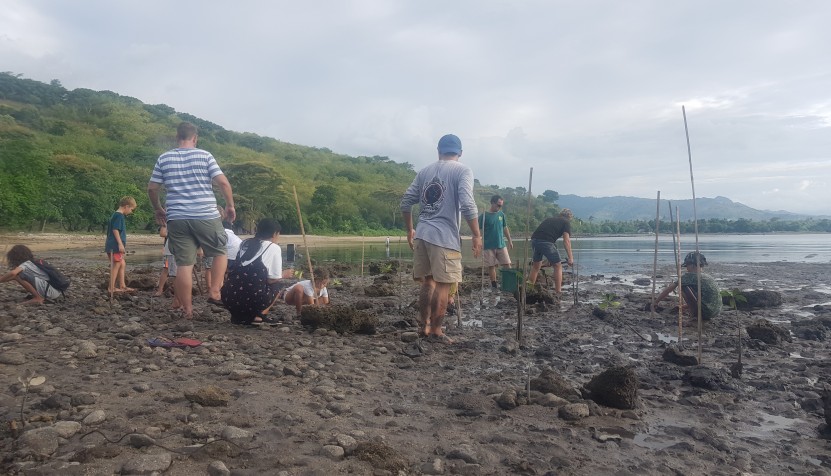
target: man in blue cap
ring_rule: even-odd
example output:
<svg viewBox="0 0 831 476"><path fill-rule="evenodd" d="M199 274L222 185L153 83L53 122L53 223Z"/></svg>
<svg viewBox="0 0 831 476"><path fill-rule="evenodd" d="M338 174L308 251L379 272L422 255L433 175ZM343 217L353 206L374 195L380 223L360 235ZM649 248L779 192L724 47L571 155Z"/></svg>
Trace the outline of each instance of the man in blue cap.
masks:
<svg viewBox="0 0 831 476"><path fill-rule="evenodd" d="M452 284L462 280L462 272L460 234L460 216L466 220L471 230L474 257L478 257L482 249L482 238L478 225L478 212L473 193L474 177L470 168L459 162L462 152L461 140L456 136L449 133L440 139L438 145L438 160L419 171L416 177L403 196L400 206L408 233L408 242L414 253L413 277L422 282L419 297L420 318L419 322L420 332L432 339L451 344L451 339L444 334L442 326L447 306L449 290ZM418 227L414 230L411 209L417 202L420 206Z"/></svg>

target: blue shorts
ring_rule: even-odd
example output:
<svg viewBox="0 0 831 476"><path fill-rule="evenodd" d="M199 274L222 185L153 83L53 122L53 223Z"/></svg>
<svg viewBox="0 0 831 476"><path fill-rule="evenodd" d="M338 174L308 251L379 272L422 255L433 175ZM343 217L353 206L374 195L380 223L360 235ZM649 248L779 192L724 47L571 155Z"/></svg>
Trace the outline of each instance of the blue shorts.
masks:
<svg viewBox="0 0 831 476"><path fill-rule="evenodd" d="M555 243L547 241L531 239L533 254L532 262L536 263L542 261L544 256L551 264L561 264L561 258Z"/></svg>

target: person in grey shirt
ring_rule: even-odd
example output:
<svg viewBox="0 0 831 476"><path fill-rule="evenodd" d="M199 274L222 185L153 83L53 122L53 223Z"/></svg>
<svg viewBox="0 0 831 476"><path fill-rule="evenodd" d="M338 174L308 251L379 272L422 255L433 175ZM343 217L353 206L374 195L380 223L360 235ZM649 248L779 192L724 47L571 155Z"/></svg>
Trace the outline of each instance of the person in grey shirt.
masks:
<svg viewBox="0 0 831 476"><path fill-rule="evenodd" d="M452 343L451 339L444 334L442 326L446 311L450 286L462 280L461 246L459 233L461 217L466 220L471 230L474 257L478 257L482 249L482 238L478 225L478 212L473 195L473 174L470 168L459 162L462 152L461 140L456 136L449 133L440 139L438 145L438 160L419 171L415 179L402 197L400 207L408 233L408 243L414 252L413 278L422 282L419 297L420 333L437 341ZM419 204L418 227L414 229L411 209L415 204Z"/></svg>

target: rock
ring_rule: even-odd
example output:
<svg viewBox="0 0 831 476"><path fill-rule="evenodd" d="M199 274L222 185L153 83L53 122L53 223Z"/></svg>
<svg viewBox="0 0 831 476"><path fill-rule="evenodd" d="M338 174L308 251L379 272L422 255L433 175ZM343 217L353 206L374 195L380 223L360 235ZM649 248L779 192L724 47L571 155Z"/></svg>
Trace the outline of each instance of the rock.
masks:
<svg viewBox="0 0 831 476"><path fill-rule="evenodd" d="M826 387L822 397L824 404L824 416L827 424L831 429L831 387Z"/></svg>
<svg viewBox="0 0 831 476"><path fill-rule="evenodd" d="M0 333L0 343L4 343L17 341L22 339L22 335L18 333Z"/></svg>
<svg viewBox="0 0 831 476"><path fill-rule="evenodd" d="M814 320L810 320L792 324L792 330L795 335L801 339L819 341L825 341L829 332L828 328L821 322Z"/></svg>
<svg viewBox="0 0 831 476"><path fill-rule="evenodd" d="M698 360L696 356L688 355L683 353L675 346L668 346L664 351L662 356L663 360L681 366L691 366L698 365Z"/></svg>
<svg viewBox="0 0 831 476"><path fill-rule="evenodd" d="M388 283L382 283L378 284L374 284L366 287L364 290L367 297L376 297L395 296L395 289L393 285Z"/></svg>
<svg viewBox="0 0 831 476"><path fill-rule="evenodd" d="M418 340L419 336L417 332L405 332L401 334L401 341L407 343L409 343L414 342Z"/></svg>
<svg viewBox="0 0 831 476"><path fill-rule="evenodd" d="M96 395L91 393L86 392L82 392L72 396L70 401L72 406L79 406L92 405L96 403L97 399Z"/></svg>
<svg viewBox="0 0 831 476"><path fill-rule="evenodd" d="M725 369L713 369L702 366L697 366L688 370L683 377L683 381L692 386L712 390L726 390L733 391L739 389Z"/></svg>
<svg viewBox="0 0 831 476"><path fill-rule="evenodd" d="M164 472L169 468L172 462L172 458L171 454L167 452L155 454L140 454L132 456L123 465L121 469L121 474L138 475L147 475Z"/></svg>
<svg viewBox="0 0 831 476"><path fill-rule="evenodd" d="M216 460L210 463L207 469L209 476L230 476L231 474L224 462Z"/></svg>
<svg viewBox="0 0 831 476"><path fill-rule="evenodd" d="M129 435L128 442L129 445L135 448L140 448L147 447L155 445L155 440L149 436L144 434L134 433Z"/></svg>
<svg viewBox="0 0 831 476"><path fill-rule="evenodd" d="M458 447L448 452L446 456L447 459L458 459L470 464L480 464L481 459L479 455L471 445L465 444L460 444Z"/></svg>
<svg viewBox="0 0 831 476"><path fill-rule="evenodd" d="M483 395L466 393L466 394L455 395L449 398L447 407L456 410L460 410L459 415L464 416L478 416L486 413L493 408L494 400Z"/></svg>
<svg viewBox="0 0 831 476"><path fill-rule="evenodd" d="M633 284L637 286L651 286L653 281L649 278L635 278L637 279L633 280Z"/></svg>
<svg viewBox="0 0 831 476"><path fill-rule="evenodd" d="M351 455L357 447L358 444L356 439L350 435L342 434L338 434L335 438L337 445L343 448L346 455Z"/></svg>
<svg viewBox="0 0 831 476"><path fill-rule="evenodd" d="M44 408L51 409L66 409L70 408L71 404L71 400L68 396L59 394L53 394L48 397L41 402L41 404Z"/></svg>
<svg viewBox="0 0 831 476"><path fill-rule="evenodd" d="M76 354L76 357L80 358L89 359L97 357L97 347L95 343L91 341L87 340L82 341L78 342L79 349Z"/></svg>
<svg viewBox="0 0 831 476"><path fill-rule="evenodd" d="M784 341L791 342L791 337L789 331L764 319L758 319L750 325L746 327L747 332L750 338L759 340L767 344L773 345L777 345Z"/></svg>
<svg viewBox="0 0 831 476"><path fill-rule="evenodd" d="M600 404L615 408L624 409L632 409L636 408L638 396L637 393L639 383L635 371L628 367L613 367L592 378L586 386L592 400Z"/></svg>
<svg viewBox="0 0 831 476"><path fill-rule="evenodd" d="M427 462L423 463L420 467L421 473L427 475L440 475L444 473L444 466L443 462L440 458L436 458L431 462Z"/></svg>
<svg viewBox="0 0 831 476"><path fill-rule="evenodd" d="M328 306L304 306L301 311L300 319L301 325L313 327L318 331L322 329L335 330L338 334L351 333L366 334L370 335L375 333L378 326L378 317L365 311L357 310L347 305L330 305Z"/></svg>
<svg viewBox="0 0 831 476"><path fill-rule="evenodd" d="M498 349L502 352L507 353L512 355L516 354L519 349L519 343L515 339L511 338L506 338L500 348Z"/></svg>
<svg viewBox="0 0 831 476"><path fill-rule="evenodd" d="M334 461L339 461L343 459L345 454L345 450L342 447L334 445L324 445L321 449L320 454Z"/></svg>
<svg viewBox="0 0 831 476"><path fill-rule="evenodd" d="M517 399L517 392L513 389L504 390L500 395L495 398L495 400L499 407L505 410L510 410L515 408L518 406Z"/></svg>
<svg viewBox="0 0 831 476"><path fill-rule="evenodd" d="M184 392L185 398L190 401L208 407L227 406L230 400L230 396L227 391L219 387L211 385L202 387Z"/></svg>
<svg viewBox="0 0 831 476"><path fill-rule="evenodd" d="M99 424L106 421L106 413L102 410L94 410L85 417L82 422L86 425L94 425Z"/></svg>
<svg viewBox="0 0 831 476"><path fill-rule="evenodd" d="M558 413L561 418L568 421L576 421L588 417L590 413L588 405L584 403L572 403L559 407Z"/></svg>
<svg viewBox="0 0 831 476"><path fill-rule="evenodd" d="M368 462L374 469L389 471L395 473L407 471L409 467L409 462L396 450L382 442L365 442L359 444L354 453L357 459Z"/></svg>
<svg viewBox="0 0 831 476"><path fill-rule="evenodd" d="M241 438L249 438L252 436L250 432L246 430L233 426L227 426L221 430L221 435L223 439L231 440Z"/></svg>
<svg viewBox="0 0 831 476"><path fill-rule="evenodd" d="M79 422L73 421L59 421L52 425L52 428L57 432L60 437L67 439L71 437L81 430L82 426Z"/></svg>
<svg viewBox="0 0 831 476"><path fill-rule="evenodd" d="M6 352L0 353L0 364L13 365L21 365L26 363L27 359L22 353L13 351L8 351Z"/></svg>
<svg viewBox="0 0 831 476"><path fill-rule="evenodd" d="M569 403L569 401L563 398L557 396L551 393L542 394L534 399L534 403L542 406L551 407L560 407L565 405Z"/></svg>
<svg viewBox="0 0 831 476"><path fill-rule="evenodd" d="M752 290L748 291L742 291L741 293L745 298L747 302L737 302L738 309L744 311L756 309L776 307L782 305L782 295L778 291L758 290Z"/></svg>
<svg viewBox="0 0 831 476"><path fill-rule="evenodd" d="M55 428L49 427L45 427L26 431L20 438L18 442L19 447L27 453L42 457L50 456L57 450L60 443L60 434Z"/></svg>
<svg viewBox="0 0 831 476"><path fill-rule="evenodd" d="M550 393L570 401L575 401L581 398L580 393L563 377L555 371L551 369L544 369L538 377L531 379L530 386L531 389L542 393Z"/></svg>

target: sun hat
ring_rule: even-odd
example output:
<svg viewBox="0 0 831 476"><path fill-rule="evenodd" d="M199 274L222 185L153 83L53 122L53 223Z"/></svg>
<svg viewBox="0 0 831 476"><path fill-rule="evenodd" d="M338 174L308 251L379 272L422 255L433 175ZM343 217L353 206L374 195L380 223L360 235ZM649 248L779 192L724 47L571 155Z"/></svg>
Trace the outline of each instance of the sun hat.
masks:
<svg viewBox="0 0 831 476"><path fill-rule="evenodd" d="M450 134L442 136L438 143L438 152L441 154L451 154L460 155L462 151L462 145L460 139L456 135Z"/></svg>
<svg viewBox="0 0 831 476"><path fill-rule="evenodd" d="M695 265L697 264L696 255L698 256L698 264L701 266L706 266L707 262L705 256L699 252L690 252L685 256L683 264L684 266Z"/></svg>

